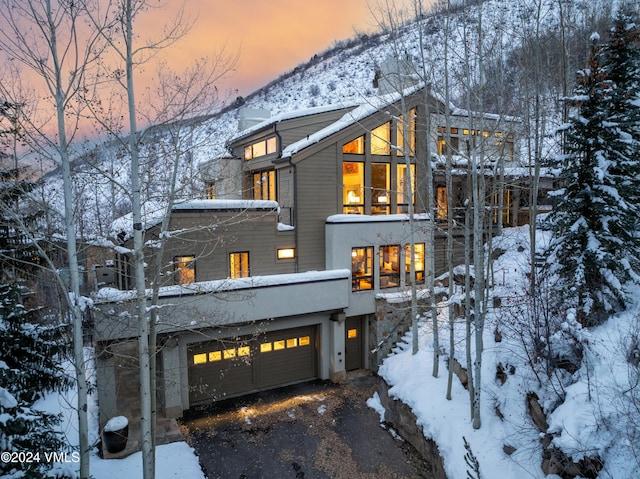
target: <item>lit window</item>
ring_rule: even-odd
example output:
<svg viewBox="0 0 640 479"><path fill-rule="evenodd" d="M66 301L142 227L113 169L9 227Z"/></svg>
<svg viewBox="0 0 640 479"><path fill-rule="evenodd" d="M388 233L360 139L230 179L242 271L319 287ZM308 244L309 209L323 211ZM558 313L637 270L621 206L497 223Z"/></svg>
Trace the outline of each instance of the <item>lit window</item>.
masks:
<svg viewBox="0 0 640 479"><path fill-rule="evenodd" d="M502 204L501 219L503 225L509 225L511 221L511 190L505 189L503 192ZM494 193L494 204L493 223L497 225L498 221L500 212L499 197L498 193Z"/></svg>
<svg viewBox="0 0 640 479"><path fill-rule="evenodd" d="M273 350L272 345L272 343L264 343L260 345L260 349L261 353L271 352Z"/></svg>
<svg viewBox="0 0 640 479"><path fill-rule="evenodd" d="M196 365L201 364L205 364L207 361L207 355L206 353L203 353L199 354L195 354L193 357L193 364Z"/></svg>
<svg viewBox="0 0 640 479"><path fill-rule="evenodd" d="M369 290L373 288L373 247L357 247L352 249L352 291Z"/></svg>
<svg viewBox="0 0 640 479"><path fill-rule="evenodd" d="M381 246L379 255L380 261L380 288L387 288L396 287L400 285L399 246L394 245L392 246Z"/></svg>
<svg viewBox="0 0 640 479"><path fill-rule="evenodd" d="M390 134L391 130L390 125L390 121L374 129L371 133L371 154L376 155L390 155L390 145L391 141Z"/></svg>
<svg viewBox="0 0 640 479"><path fill-rule="evenodd" d="M364 147L364 141L365 137L363 135L351 141L343 146L343 153L348 154L365 154Z"/></svg>
<svg viewBox="0 0 640 479"><path fill-rule="evenodd" d="M230 276L232 279L250 277L249 262L249 252L238 252L236 253L231 253L229 256L230 272Z"/></svg>
<svg viewBox="0 0 640 479"><path fill-rule="evenodd" d="M388 214L391 200L390 183L390 164L386 163L372 163L371 168L372 204L372 214Z"/></svg>
<svg viewBox="0 0 640 479"><path fill-rule="evenodd" d="M409 187L407 169L406 164L399 164L397 167L397 181L398 185L397 190L397 202L399 206L399 212L407 212L407 208L402 208L403 204L405 207L409 202ZM411 163L410 167L411 193L412 202L415 203L415 165Z"/></svg>
<svg viewBox="0 0 640 479"><path fill-rule="evenodd" d="M273 349L276 350L281 350L285 349L285 342L284 340L280 340L278 341L274 341L273 345Z"/></svg>
<svg viewBox="0 0 640 479"><path fill-rule="evenodd" d="M249 356L250 354L250 348L249 346L245 346L243 347L239 347L237 351L237 355L240 357L245 356Z"/></svg>
<svg viewBox="0 0 640 479"><path fill-rule="evenodd" d="M276 191L275 170L265 170L252 173L253 183L253 200L265 200L276 201Z"/></svg>
<svg viewBox="0 0 640 479"><path fill-rule="evenodd" d="M210 182L206 182L205 186L206 198L209 199L216 199L217 194L216 187L216 183L212 181L208 181Z"/></svg>
<svg viewBox="0 0 640 479"><path fill-rule="evenodd" d="M406 124L403 120L403 116L401 115L397 124L397 143L399 148L396 153L402 157L405 153L404 128L406 127L409 139L407 147L409 151L408 152L410 156L414 156L415 152L415 118L416 116L415 109L410 109Z"/></svg>
<svg viewBox="0 0 640 479"><path fill-rule="evenodd" d="M175 280L177 284L189 284L195 282L195 256L179 256L174 258L174 268Z"/></svg>
<svg viewBox="0 0 640 479"><path fill-rule="evenodd" d="M295 249L293 248L285 248L281 249L277 249L277 257L279 260L286 259L291 259L295 258Z"/></svg>
<svg viewBox="0 0 640 479"><path fill-rule="evenodd" d="M448 217L448 205L447 188L443 186L436 187L436 220L446 221Z"/></svg>
<svg viewBox="0 0 640 479"><path fill-rule="evenodd" d="M304 336L299 338L299 346L306 346L310 344L310 337L308 336Z"/></svg>
<svg viewBox="0 0 640 479"><path fill-rule="evenodd" d="M343 162L343 212L347 213L364 214L364 163L360 162Z"/></svg>
<svg viewBox="0 0 640 479"><path fill-rule="evenodd" d="M276 137L271 137L265 140L262 140L247 146L244 149L244 156L245 160L249 160L277 152L277 142Z"/></svg>
<svg viewBox="0 0 640 479"><path fill-rule="evenodd" d="M220 351L212 351L214 352L209 352L209 362L213 362L220 361L222 358L222 352Z"/></svg>
<svg viewBox="0 0 640 479"><path fill-rule="evenodd" d="M424 284L425 276L425 243L416 243L414 246L414 250L413 254L415 274L415 284ZM406 285L411 285L411 277L410 273L411 269L411 245L407 244L405 247L405 279Z"/></svg>
<svg viewBox="0 0 640 479"><path fill-rule="evenodd" d="M456 154L459 148L459 141L458 137L448 137L438 136L436 142L438 155L451 155Z"/></svg>
<svg viewBox="0 0 640 479"><path fill-rule="evenodd" d="M286 340L286 347L288 348L292 348L297 347L298 343L297 342L297 338L291 338Z"/></svg>
<svg viewBox="0 0 640 479"><path fill-rule="evenodd" d="M357 338L358 334L357 333L357 329L349 329L347 332L347 337L348 339L352 339Z"/></svg>
<svg viewBox="0 0 640 479"><path fill-rule="evenodd" d="M231 348L229 349L225 349L223 352L223 358L226 359L232 359L236 357L236 350L235 348Z"/></svg>

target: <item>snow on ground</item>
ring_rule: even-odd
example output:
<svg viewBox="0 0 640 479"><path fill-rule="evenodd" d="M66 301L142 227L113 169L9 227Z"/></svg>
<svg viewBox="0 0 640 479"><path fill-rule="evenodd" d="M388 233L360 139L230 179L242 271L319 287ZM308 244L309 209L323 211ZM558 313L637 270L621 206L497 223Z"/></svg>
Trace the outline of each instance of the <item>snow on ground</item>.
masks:
<svg viewBox="0 0 640 479"><path fill-rule="evenodd" d="M536 392L547 414L548 432L555 434L553 444L578 461L585 455L599 454L606 463L598 477L604 479L630 479L640 477L640 455L637 451L640 396L634 389L639 376L627 359L631 350L640 359L637 310L612 317L606 324L586 331L568 314L558 334L567 334L581 341L585 352L579 368L575 373L539 382L533 372L521 340L510 327L520 321L527 322L518 303L525 293L527 281L525 274L529 270L528 227L505 229L503 236L495 239L494 245L507 251L496 261L494 293L502 298L503 308L490 309L485 327L482 375L481 429L473 429L470 417L469 394L454 375L452 400L446 400L447 374L447 354L441 354L438 378L432 376L434 342L430 321L423 323L419 332L419 352L412 356L411 347L412 340L410 332L381 366L380 374L392 386L388 394L410 405L427 438L433 438L438 445L449 479L467 479L468 468L465 462L464 436L479 462L481 478L559 478L554 475L545 476L541 468L542 457L541 434L535 427L527 411L525 397L528 392ZM455 328L455 356L462 365L466 365L463 324ZM445 307L439 315L441 351L449 351L449 327ZM496 368L499 363L511 369L504 384L496 378ZM368 404L380 412L380 400L374 396ZM546 232L539 232L538 247L547 240ZM506 445L516 448L510 456L503 451ZM503 333L500 341L496 343L496 328Z"/></svg>
<svg viewBox="0 0 640 479"><path fill-rule="evenodd" d="M156 453L156 479L172 479L177 478L206 479L194 450L186 442L176 442L170 444L157 446ZM90 457L90 471L92 479L139 479L143 478L141 452L135 453L123 459L112 459L106 460L99 457L97 453L97 448L93 448ZM61 429L69 445L77 446L79 442L76 411L74 407L77 399L77 393L74 388L66 392L50 394L45 398L37 403L37 408L62 415ZM96 444L99 439L97 398L95 394L89 397L89 438L90 444ZM78 472L79 464L70 459L68 463L58 465L57 469ZM93 363L89 358L88 367ZM72 367L67 373L73 374Z"/></svg>

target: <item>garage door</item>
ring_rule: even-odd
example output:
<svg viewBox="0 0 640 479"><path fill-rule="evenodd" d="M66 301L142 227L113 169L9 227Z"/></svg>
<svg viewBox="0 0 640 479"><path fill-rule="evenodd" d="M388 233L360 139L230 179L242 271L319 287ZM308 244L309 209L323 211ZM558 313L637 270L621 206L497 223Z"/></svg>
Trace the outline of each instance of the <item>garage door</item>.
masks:
<svg viewBox="0 0 640 479"><path fill-rule="evenodd" d="M317 351L314 327L304 327L263 334L256 338L239 338L204 342L191 345L188 349L189 373L189 399L191 405L207 402L315 378L317 377Z"/></svg>

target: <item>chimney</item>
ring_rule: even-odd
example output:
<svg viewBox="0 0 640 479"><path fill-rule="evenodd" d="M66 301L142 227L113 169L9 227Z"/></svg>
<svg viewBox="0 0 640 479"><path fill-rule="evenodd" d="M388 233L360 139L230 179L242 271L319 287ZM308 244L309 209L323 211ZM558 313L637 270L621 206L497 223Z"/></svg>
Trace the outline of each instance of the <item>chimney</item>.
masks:
<svg viewBox="0 0 640 479"><path fill-rule="evenodd" d="M250 108L241 108L238 113L238 130L243 131L260 123L270 118L271 114L269 110L264 109Z"/></svg>

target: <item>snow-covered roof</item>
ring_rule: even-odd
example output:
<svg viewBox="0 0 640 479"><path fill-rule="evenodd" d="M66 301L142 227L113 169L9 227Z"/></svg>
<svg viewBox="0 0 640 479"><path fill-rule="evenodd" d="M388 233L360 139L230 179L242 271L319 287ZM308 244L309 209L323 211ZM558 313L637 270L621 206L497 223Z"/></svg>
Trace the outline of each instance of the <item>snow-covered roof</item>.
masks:
<svg viewBox="0 0 640 479"><path fill-rule="evenodd" d="M423 88L423 84L418 84L407 89L402 92L394 92L386 95L370 97L365 100L357 107L344 115L338 120L330 125L286 147L282 152L281 158L288 158L306 148L368 117L390 105L398 101L404 96L410 95Z"/></svg>
<svg viewBox="0 0 640 479"><path fill-rule="evenodd" d="M409 221L409 214L375 215L340 214L339 214L338 214L327 217L326 223L359 223L382 222L388 222ZM421 213L422 214L414 214L414 220L423 221L428 220L429 216L430 215Z"/></svg>
<svg viewBox="0 0 640 479"><path fill-rule="evenodd" d="M173 206L172 211L197 210L278 210L278 205L277 201L260 200L240 199L236 200L232 199L199 199L197 200L190 200L178 203Z"/></svg>
<svg viewBox="0 0 640 479"><path fill-rule="evenodd" d="M358 103L350 101L350 102L335 104L330 104L322 106L298 109L277 114L261 122L239 132L231 138L230 143L237 141L255 132L277 123L288 120L339 110L347 108L354 108L358 106Z"/></svg>

